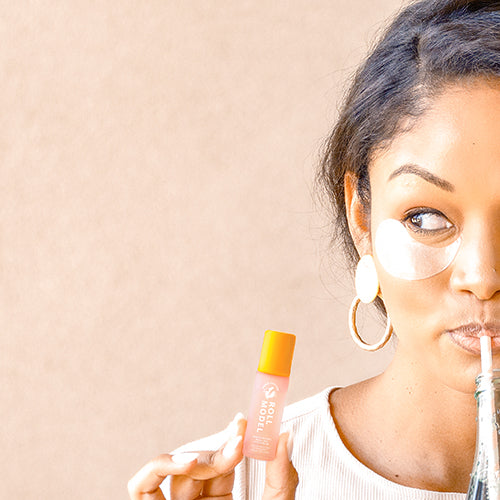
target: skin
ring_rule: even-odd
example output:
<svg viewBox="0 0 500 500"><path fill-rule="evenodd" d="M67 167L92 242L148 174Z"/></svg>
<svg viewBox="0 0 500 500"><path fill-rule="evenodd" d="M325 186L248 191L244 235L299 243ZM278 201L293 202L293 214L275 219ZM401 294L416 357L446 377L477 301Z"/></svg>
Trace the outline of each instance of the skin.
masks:
<svg viewBox="0 0 500 500"><path fill-rule="evenodd" d="M331 411L346 446L363 463L383 477L404 485L435 491L467 492L475 445L475 378L481 369L479 354L456 343L447 331L472 322L490 325L488 335L500 335L500 117L500 81L481 80L448 86L410 131L395 138L387 149L378 153L369 166L372 202L368 216L355 192L355 179L348 175L345 182L349 225L360 255L373 254L380 284L380 291L398 339L394 359L386 371L373 379L333 392L331 396ZM461 235L462 242L456 257L447 269L430 278L412 281L392 277L381 267L373 248L374 228L387 217L403 221L410 210L426 207L415 220L426 227L440 230L425 236L429 244L449 242ZM493 365L500 368L500 338L493 341ZM395 172L407 164L418 165L416 169Z"/></svg>
<svg viewBox="0 0 500 500"><path fill-rule="evenodd" d="M159 486L167 477L171 476L170 494L172 500L202 500L206 498L222 500L232 500L232 490L234 482L234 468L243 458L243 438L246 427L246 419L236 417L227 430L228 438L226 442L218 451L199 451L194 458L192 454L177 454L185 463L176 463L176 456L171 454L162 454L149 462L135 474L128 484L128 489L131 500L166 500ZM266 463L266 474L263 500L293 500L298 482L297 473L288 456L290 446L288 433L283 433L279 438L276 459Z"/></svg>
<svg viewBox="0 0 500 500"><path fill-rule="evenodd" d="M346 446L357 459L384 478L407 486L436 491L467 492L475 446L475 420L474 379L480 371L480 355L455 343L447 331L472 322L494 326L489 334L499 335L494 344L494 367L500 367L500 195L500 81L477 80L466 85L449 85L410 131L395 138L389 147L375 156L370 164L371 206L368 216L356 193L356 179L349 175L345 178L346 202L350 230L360 255L373 254L380 284L380 291L398 339L394 359L386 371L377 377L332 392L330 399L332 416ZM232 439L216 452L200 452L197 458L185 464L175 464L170 453L161 455L144 466L128 483L131 500L165 500L159 486L167 476L172 476L172 500L189 500L208 498L230 499L235 467L242 459L242 444L238 436L243 436L246 423L243 419L233 424ZM447 244L459 236L463 239L457 256L449 267L431 278L413 281L395 278L385 272L373 250L373 228L387 218L405 221L409 230L416 219L426 228L440 229L439 234L424 237L429 244ZM267 464L264 500L292 500L299 479L286 451L287 435L281 435L276 460ZM409 225L408 212L419 207L426 207ZM409 164L419 167L400 169Z"/></svg>

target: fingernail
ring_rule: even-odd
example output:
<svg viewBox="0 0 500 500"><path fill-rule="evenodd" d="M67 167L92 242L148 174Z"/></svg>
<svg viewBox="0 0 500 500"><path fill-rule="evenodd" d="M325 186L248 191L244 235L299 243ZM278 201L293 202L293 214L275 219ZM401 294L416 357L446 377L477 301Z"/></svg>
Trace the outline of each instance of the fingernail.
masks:
<svg viewBox="0 0 500 500"><path fill-rule="evenodd" d="M199 453L187 452L183 452L185 453L180 453L172 455L171 458L173 462L179 465L184 465L189 463L195 460L199 457Z"/></svg>
<svg viewBox="0 0 500 500"><path fill-rule="evenodd" d="M291 429L288 433L287 444L287 448L288 458L290 462L293 451L293 432Z"/></svg>
<svg viewBox="0 0 500 500"><path fill-rule="evenodd" d="M243 414L244 413L238 412L235 416L233 420L233 422L237 422L236 423L240 420L244 419L245 418Z"/></svg>
<svg viewBox="0 0 500 500"><path fill-rule="evenodd" d="M222 453L225 458L229 458L233 456L235 452L235 451L242 439L242 438L241 434L230 439L224 448Z"/></svg>
<svg viewBox="0 0 500 500"><path fill-rule="evenodd" d="M238 431L238 422L243 419L244 419L244 415L240 412L238 412L235 416L231 422L228 427L228 434L231 438L231 436L236 436Z"/></svg>

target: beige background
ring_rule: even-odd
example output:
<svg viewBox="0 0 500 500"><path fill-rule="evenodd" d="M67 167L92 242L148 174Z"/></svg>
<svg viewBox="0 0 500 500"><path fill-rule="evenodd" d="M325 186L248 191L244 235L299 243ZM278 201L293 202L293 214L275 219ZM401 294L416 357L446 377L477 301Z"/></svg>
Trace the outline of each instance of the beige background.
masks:
<svg viewBox="0 0 500 500"><path fill-rule="evenodd" d="M126 499L126 480L149 458L224 427L238 410L246 412L264 329L294 332L298 337L289 401L294 401L332 385L346 384L378 372L388 362L391 348L376 354L359 353L348 338L346 316L353 293L339 257L329 253L326 221L310 195L319 148L333 121L344 84L385 18L401 5L399 0L245 1L241 0L173 1L147 0L1 1L0 58L0 254L1 498L27 499Z"/></svg>

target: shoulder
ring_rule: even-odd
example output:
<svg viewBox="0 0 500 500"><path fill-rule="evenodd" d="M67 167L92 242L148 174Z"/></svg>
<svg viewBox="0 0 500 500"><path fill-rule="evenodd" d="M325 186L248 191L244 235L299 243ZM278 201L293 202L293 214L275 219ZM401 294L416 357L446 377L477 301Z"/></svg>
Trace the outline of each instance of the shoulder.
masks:
<svg viewBox="0 0 500 500"><path fill-rule="evenodd" d="M286 406L284 410L281 427L282 431L291 431L294 437L293 454L302 458L307 454L307 450L316 439L320 433L325 433L329 422L332 422L329 410L329 398L332 388L328 388L317 394ZM265 462L245 458L236 468L236 473L233 497L236 500L261 498L265 473ZM178 448L174 452L209 450L216 450L222 446L227 439L227 429L220 432L186 444ZM168 481L162 488L167 499L170 498L168 494Z"/></svg>
<svg viewBox="0 0 500 500"><path fill-rule="evenodd" d="M282 421L284 425L302 421L313 417L317 414L322 414L326 411L329 411L329 400L330 394L334 387L329 387L319 393L289 405L285 407Z"/></svg>
<svg viewBox="0 0 500 500"><path fill-rule="evenodd" d="M329 413L329 396L333 388L329 387L319 393L307 398L293 403L285 407L282 420L282 430L289 430L292 428L299 427L318 416L323 415L327 412ZM216 450L224 444L228 436L227 429L222 431L188 443L177 448L174 452L190 451L197 450Z"/></svg>
<svg viewBox="0 0 500 500"><path fill-rule="evenodd" d="M317 394L289 405L285 407L282 420L281 431L291 432L293 436L293 444L292 461L301 472L303 478L314 472L313 476L317 479L318 472L331 454L332 443L338 439L333 420L330 413L329 396L333 388L329 387ZM265 462L251 459L245 457L235 469L235 478L233 496L234 500L254 500L262 498L265 475ZM174 452L208 450L216 450L224 444L227 438L227 430L218 433L189 443L178 448ZM169 499L167 482L162 486L166 499ZM308 483L308 488L312 487Z"/></svg>

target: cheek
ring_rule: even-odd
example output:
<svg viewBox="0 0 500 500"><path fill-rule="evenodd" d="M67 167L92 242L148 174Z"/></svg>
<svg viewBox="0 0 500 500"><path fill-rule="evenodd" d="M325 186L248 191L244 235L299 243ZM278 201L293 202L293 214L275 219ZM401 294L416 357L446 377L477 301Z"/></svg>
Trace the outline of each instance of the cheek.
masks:
<svg viewBox="0 0 500 500"><path fill-rule="evenodd" d="M435 246L415 240L401 222L391 219L386 219L379 224L374 239L374 257L379 277L381 292L390 318L400 340L407 336L413 343L436 336L442 331L442 307L445 302L450 278L448 268L455 258L460 244L460 238L445 246Z"/></svg>
<svg viewBox="0 0 500 500"><path fill-rule="evenodd" d="M375 253L379 262L387 273L396 278L407 280L421 280L429 278L445 270L452 262L456 256L460 243L460 238L447 245L439 245L422 242L412 237L402 223L393 219L386 219L380 223L376 231L374 245Z"/></svg>
<svg viewBox="0 0 500 500"><path fill-rule="evenodd" d="M390 318L400 342L404 343L408 342L412 344L424 342L432 338L437 338L441 331L441 315L439 305L443 303L446 289L446 279L442 276L435 276L429 279L410 281L395 278L388 274L382 269L378 268L381 294Z"/></svg>
<svg viewBox="0 0 500 500"><path fill-rule="evenodd" d="M450 296L447 292L448 275L444 273L429 279L417 281L398 280L381 271L379 277L382 296L398 340L397 349L412 366L419 366L425 370L422 374L428 375L435 381L439 379L447 386L467 394L473 394L475 388L474 379L480 369L480 359L465 352L455 346L444 332L451 326L453 315L450 311Z"/></svg>

